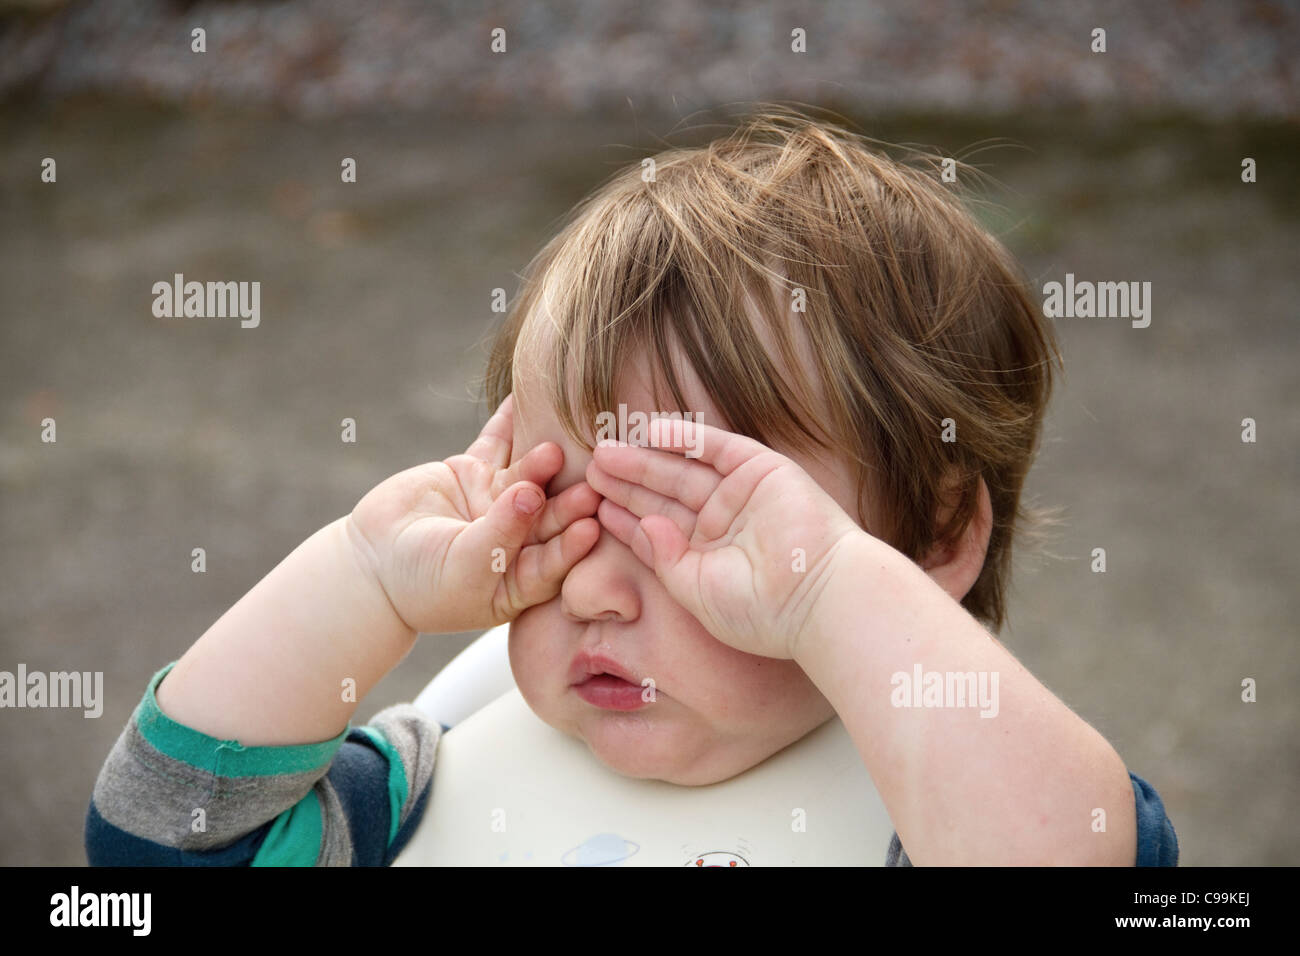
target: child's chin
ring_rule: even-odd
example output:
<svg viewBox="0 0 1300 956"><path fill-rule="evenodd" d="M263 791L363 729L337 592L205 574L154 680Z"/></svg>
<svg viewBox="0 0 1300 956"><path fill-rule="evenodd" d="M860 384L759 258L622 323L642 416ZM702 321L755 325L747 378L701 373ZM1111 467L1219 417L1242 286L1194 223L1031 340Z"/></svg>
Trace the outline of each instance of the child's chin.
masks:
<svg viewBox="0 0 1300 956"><path fill-rule="evenodd" d="M634 741L614 739L606 732L579 736L587 745L592 754L607 768L623 776L636 779L657 780L681 786L703 786L727 779L731 774L717 772L682 759L686 748L665 747L660 752L637 745ZM670 742L660 741L664 745Z"/></svg>
<svg viewBox="0 0 1300 956"><path fill-rule="evenodd" d="M579 721L574 736L585 743L595 758L607 768L621 775L639 779L665 779L677 773L679 758L671 754L672 747L663 747L664 742L660 734L652 743L647 740L651 736L644 727L631 728L625 720L597 719Z"/></svg>
<svg viewBox="0 0 1300 956"><path fill-rule="evenodd" d="M655 780L681 786L703 786L719 780L707 778L697 779L695 775L675 766L658 767L648 765L643 761L608 760L593 750L600 762L609 769L623 776L636 779Z"/></svg>

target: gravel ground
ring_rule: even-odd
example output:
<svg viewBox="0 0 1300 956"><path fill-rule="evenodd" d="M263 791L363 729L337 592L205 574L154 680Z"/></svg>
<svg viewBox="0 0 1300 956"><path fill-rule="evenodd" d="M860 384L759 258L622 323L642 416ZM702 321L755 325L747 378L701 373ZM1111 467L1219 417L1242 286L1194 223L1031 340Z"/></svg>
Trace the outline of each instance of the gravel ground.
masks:
<svg viewBox="0 0 1300 956"><path fill-rule="evenodd" d="M1032 107L1056 109L1077 104L1188 111L1207 116L1296 116L1300 110L1300 6L1276 0L1225 3L1109 0L1019 2L952 0L769 0L761 4L691 0L613 3L608 0L493 0L388 0L378 5L349 0L281 0L277 2L138 0L0 0L0 9L46 10L12 19L0 34L0 91L33 86L49 94L107 90L182 104L195 99L270 104L301 115L327 115L389 107L512 113L633 106L645 113L780 95L823 104L837 98L859 107L996 111ZM191 31L204 29L206 53L191 51ZM505 30L505 51L489 49L494 29ZM1105 52L1093 52L1093 30L1105 30ZM793 51L795 30L803 30L804 52Z"/></svg>
<svg viewBox="0 0 1300 956"><path fill-rule="evenodd" d="M452 121L431 113L316 122L248 110L147 108L121 100L71 100L0 111L0 394L6 414L0 420L0 669L104 671L106 702L99 720L60 710L0 712L0 864L82 864L81 828L93 778L151 674L183 649L291 549L391 472L463 449L487 414L476 396L493 286L507 287L565 209L619 163L673 124L648 118ZM1138 331L1121 320L1059 320L1067 367L1030 492L1067 513L1054 555L1019 562L1006 642L1044 682L1112 741L1132 769L1158 786L1178 830L1185 864L1294 864L1300 861L1297 654L1297 396L1295 126L1163 119L1116 120L1107 110L871 119L872 135L957 149L995 137L1020 145L978 155L1007 187L997 224L1039 282L1064 276L1153 282L1152 326ZM262 326L242 331L234 321L169 322L151 317L151 284L176 273L262 281ZM469 639L430 637L362 705L359 718L412 694ZM359 158L359 183L339 184L339 157ZM42 156L58 157L57 186L37 181ZM1259 160L1259 183L1240 183L1241 156ZM337 423L357 419L359 443L341 444ZM57 418L57 444L39 442L39 421ZM1105 546L1109 572L1091 574L1088 554ZM1258 703L1240 702L1242 678L1259 680ZM191 573L190 550L207 548L208 573ZM1257 419L1259 442L1240 442L1240 420Z"/></svg>

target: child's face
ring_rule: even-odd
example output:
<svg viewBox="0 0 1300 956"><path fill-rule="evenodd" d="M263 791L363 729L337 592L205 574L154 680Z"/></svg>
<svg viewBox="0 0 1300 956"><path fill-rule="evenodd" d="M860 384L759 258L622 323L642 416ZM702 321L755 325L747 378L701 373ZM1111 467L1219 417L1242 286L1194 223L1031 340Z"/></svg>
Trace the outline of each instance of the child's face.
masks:
<svg viewBox="0 0 1300 956"><path fill-rule="evenodd" d="M602 762L622 774L697 786L728 779L793 743L834 715L830 705L795 662L748 655L719 642L670 595L652 570L604 528L596 544L569 572L558 597L524 611L510 626L509 649L513 675L526 702L547 723L585 742ZM515 425L512 462L541 442L554 441L564 450L565 465L546 490L550 496L584 480L591 455L569 439L543 395L536 372L520 368L514 384ZM788 453L857 521L856 499L846 466L839 460L830 465ZM644 362L631 361L624 393L618 397L630 414L674 411L655 407ZM704 423L727 428L726 420L705 395L688 367L679 378L691 407L677 411L696 413ZM609 676L582 690L575 684L601 668L619 672L639 690L646 677L654 681L654 701L646 702ZM613 697L630 698L635 710L610 709L592 686L614 684Z"/></svg>

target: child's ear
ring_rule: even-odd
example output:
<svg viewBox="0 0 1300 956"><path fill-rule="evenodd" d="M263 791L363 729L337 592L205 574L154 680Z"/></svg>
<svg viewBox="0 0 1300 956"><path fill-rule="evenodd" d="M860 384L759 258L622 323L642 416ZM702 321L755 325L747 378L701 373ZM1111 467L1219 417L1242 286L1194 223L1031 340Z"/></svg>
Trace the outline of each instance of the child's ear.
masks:
<svg viewBox="0 0 1300 956"><path fill-rule="evenodd" d="M985 482L980 478L977 491L978 497L975 514L957 542L953 544L936 546L920 565L954 600L961 601L978 579L986 557L992 524L991 500ZM951 506L945 506L938 511L936 527L941 527L955 509Z"/></svg>

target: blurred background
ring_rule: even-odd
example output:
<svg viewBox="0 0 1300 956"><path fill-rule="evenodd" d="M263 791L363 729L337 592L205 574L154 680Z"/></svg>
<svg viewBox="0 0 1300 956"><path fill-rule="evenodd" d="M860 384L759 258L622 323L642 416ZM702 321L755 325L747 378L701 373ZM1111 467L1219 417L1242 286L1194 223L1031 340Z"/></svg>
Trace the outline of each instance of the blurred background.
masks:
<svg viewBox="0 0 1300 956"><path fill-rule="evenodd" d="M1137 330L1124 319L1058 319L1066 367L1028 492L1066 517L1050 551L1019 556L1005 642L1041 680L1112 742L1132 770L1158 787L1179 835L1183 865L1300 863L1297 611L1300 443L1297 289L1300 13L1294 3L692 3L262 2L0 0L0 669L103 671L105 700L99 720L75 710L0 710L0 864L84 864L83 816L99 768L155 670L175 658L287 553L392 472L462 451L488 417L477 386L492 329L491 289L506 288L574 202L614 170L673 143L705 142L748 101L777 98L835 110L872 137L929 145L978 165L999 181L982 212L1039 284L1065 278L1152 282L1152 324ZM261 281L261 327L245 330L233 319L154 319L151 286L181 272L189 279ZM429 637L360 706L357 723L414 693L474 635ZM357 183L340 183L341 158L357 159ZM1107 574L1091 573L1092 548L1107 549ZM357 420L357 443L340 442L342 418ZM206 548L207 573L191 572L192 548ZM1245 677L1258 680L1258 703L1241 702ZM493 28L506 29L506 53L489 52ZM40 441L43 418L57 420L57 443ZM41 182L43 158L57 160L57 182ZM1258 442L1240 440L1245 417L1257 420ZM193 28L206 30L206 53L191 52ZM1242 183L1245 157L1257 161L1258 182ZM806 53L791 52L793 29L806 30ZM1096 27L1106 30L1106 52L1091 52Z"/></svg>

